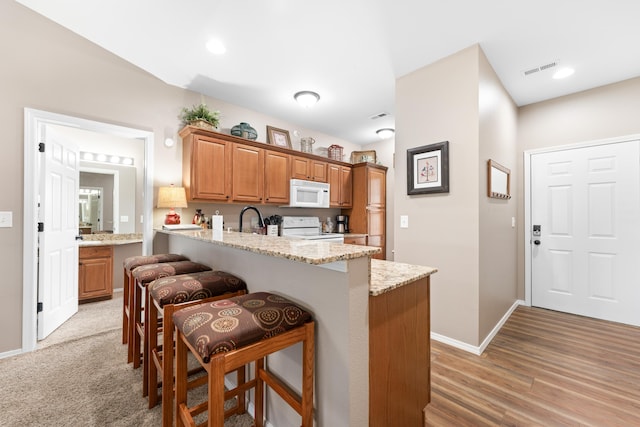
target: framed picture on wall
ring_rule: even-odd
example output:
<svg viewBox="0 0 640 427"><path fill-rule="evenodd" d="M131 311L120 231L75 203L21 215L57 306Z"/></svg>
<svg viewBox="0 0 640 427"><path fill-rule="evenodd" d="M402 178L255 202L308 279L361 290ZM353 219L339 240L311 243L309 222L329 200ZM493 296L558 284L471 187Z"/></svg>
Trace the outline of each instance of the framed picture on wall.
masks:
<svg viewBox="0 0 640 427"><path fill-rule="evenodd" d="M292 149L289 132L288 130L279 129L271 126L267 126L267 143L281 147L285 148Z"/></svg>
<svg viewBox="0 0 640 427"><path fill-rule="evenodd" d="M437 143L414 148L407 150L407 195L439 193L449 193L449 156L448 141L443 142Z"/></svg>

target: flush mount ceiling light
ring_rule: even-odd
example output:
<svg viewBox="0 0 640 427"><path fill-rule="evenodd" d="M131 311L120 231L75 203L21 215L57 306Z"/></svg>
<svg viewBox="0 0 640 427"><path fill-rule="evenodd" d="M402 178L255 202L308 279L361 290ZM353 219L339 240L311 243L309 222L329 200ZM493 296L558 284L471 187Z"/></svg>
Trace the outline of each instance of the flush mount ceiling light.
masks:
<svg viewBox="0 0 640 427"><path fill-rule="evenodd" d="M226 48L220 39L211 39L207 42L206 46L207 50L209 50L212 54L219 55L223 54L226 52Z"/></svg>
<svg viewBox="0 0 640 427"><path fill-rule="evenodd" d="M574 74L575 70L573 68L565 67L564 67L555 72L553 76L553 79L562 79L570 76Z"/></svg>
<svg viewBox="0 0 640 427"><path fill-rule="evenodd" d="M391 137L394 135L395 131L393 128L383 128L376 131L377 135L382 139L386 139Z"/></svg>
<svg viewBox="0 0 640 427"><path fill-rule="evenodd" d="M318 102L320 98L319 94L315 92L311 91L301 91L294 94L294 98L302 107L308 108L312 106Z"/></svg>

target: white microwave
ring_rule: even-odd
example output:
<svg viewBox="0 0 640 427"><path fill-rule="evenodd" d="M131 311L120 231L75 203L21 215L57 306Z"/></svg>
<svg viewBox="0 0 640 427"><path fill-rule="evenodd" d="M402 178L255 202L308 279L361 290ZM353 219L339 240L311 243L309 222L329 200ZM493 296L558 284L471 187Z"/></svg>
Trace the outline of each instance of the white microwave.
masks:
<svg viewBox="0 0 640 427"><path fill-rule="evenodd" d="M330 184L326 183L295 179L290 179L290 202L288 207L321 208L329 208L330 188Z"/></svg>

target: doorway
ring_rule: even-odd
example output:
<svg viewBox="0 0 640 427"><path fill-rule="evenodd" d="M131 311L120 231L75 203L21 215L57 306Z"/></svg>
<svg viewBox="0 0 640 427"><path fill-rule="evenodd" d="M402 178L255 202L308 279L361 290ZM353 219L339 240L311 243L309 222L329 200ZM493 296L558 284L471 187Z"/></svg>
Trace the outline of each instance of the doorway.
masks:
<svg viewBox="0 0 640 427"><path fill-rule="evenodd" d="M109 135L140 140L144 144L143 205L143 218L152 218L153 170L153 133L151 132L44 111L26 108L24 112L25 129L24 134L24 224L23 265L23 301L22 352L32 351L36 348L38 321L38 287L39 283L38 272L38 232L36 227L29 227L28 224L37 224L39 219L40 169L39 144L45 141L47 127L53 126L74 128ZM145 221L142 228L143 238L143 254L149 254L152 250L152 221Z"/></svg>
<svg viewBox="0 0 640 427"><path fill-rule="evenodd" d="M534 306L633 325L640 326L640 286L636 283L640 273L640 247L636 244L640 238L640 141L637 136L567 147L525 152L525 288L527 303Z"/></svg>

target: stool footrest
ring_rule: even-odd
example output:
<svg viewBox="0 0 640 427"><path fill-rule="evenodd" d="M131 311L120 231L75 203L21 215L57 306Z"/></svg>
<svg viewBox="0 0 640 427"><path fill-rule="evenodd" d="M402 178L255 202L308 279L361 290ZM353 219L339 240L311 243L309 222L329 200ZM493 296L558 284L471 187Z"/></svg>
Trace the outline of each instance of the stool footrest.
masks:
<svg viewBox="0 0 640 427"><path fill-rule="evenodd" d="M259 377L274 391L284 400L300 415L302 415L302 403L301 398L295 390L294 390L277 377L267 370L260 370L258 373Z"/></svg>

